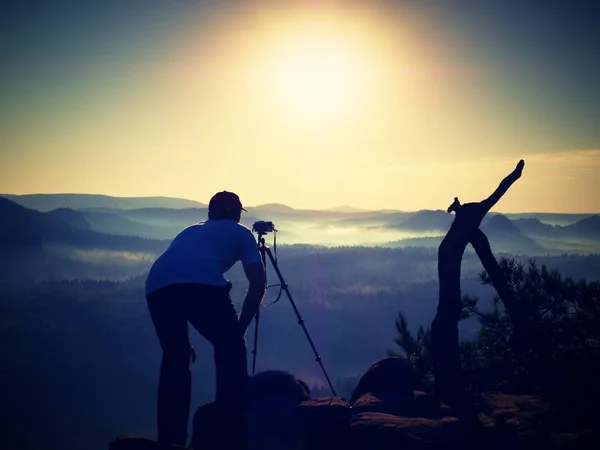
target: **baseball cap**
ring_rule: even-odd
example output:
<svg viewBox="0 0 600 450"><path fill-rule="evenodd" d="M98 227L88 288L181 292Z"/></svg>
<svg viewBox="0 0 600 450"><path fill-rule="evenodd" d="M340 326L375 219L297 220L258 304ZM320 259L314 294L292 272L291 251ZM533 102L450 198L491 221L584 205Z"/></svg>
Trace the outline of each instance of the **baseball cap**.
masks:
<svg viewBox="0 0 600 450"><path fill-rule="evenodd" d="M217 193L210 199L209 206L209 211L216 212L237 212L241 210L248 212L243 207L238 195L232 192L223 191Z"/></svg>

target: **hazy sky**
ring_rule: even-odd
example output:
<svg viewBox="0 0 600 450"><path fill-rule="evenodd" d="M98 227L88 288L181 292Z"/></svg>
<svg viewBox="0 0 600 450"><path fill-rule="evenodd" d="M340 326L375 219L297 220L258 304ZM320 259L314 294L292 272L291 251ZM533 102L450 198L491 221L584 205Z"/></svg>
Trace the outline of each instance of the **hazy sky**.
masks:
<svg viewBox="0 0 600 450"><path fill-rule="evenodd" d="M508 0L369 1L220 1L166 0L22 1L0 10L0 193L79 192L127 196L177 196L206 202L216 190L236 190L246 205L278 202L301 208L325 208L344 204L373 209L445 209L456 195L463 201L475 201L487 196L522 157L527 161L524 176L495 208L500 211L600 212L600 2Z"/></svg>

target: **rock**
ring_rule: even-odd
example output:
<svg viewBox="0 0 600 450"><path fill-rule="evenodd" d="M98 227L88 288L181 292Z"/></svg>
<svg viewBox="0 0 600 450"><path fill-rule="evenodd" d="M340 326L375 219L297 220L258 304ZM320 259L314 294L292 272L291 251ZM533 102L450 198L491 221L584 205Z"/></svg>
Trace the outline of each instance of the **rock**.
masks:
<svg viewBox="0 0 600 450"><path fill-rule="evenodd" d="M223 439L222 432L227 430L223 423L223 420L219 418L218 412L214 402L210 402L199 407L196 411L193 418L193 428L190 446L194 449L207 449L218 448Z"/></svg>
<svg viewBox="0 0 600 450"><path fill-rule="evenodd" d="M377 362L370 367L360 380L352 395L350 402L351 405L362 396L367 393L371 393L377 397L381 394L402 393L408 393L414 390L424 391L424 387L411 366L405 359L398 357L388 357Z"/></svg>
<svg viewBox="0 0 600 450"><path fill-rule="evenodd" d="M353 415L350 421L350 429L349 436L351 445L346 449L350 450L359 449L395 450L399 449L406 450L441 449L465 449L464 433L460 421L454 417L445 417L441 419L410 418L381 413L370 412Z"/></svg>
<svg viewBox="0 0 600 450"><path fill-rule="evenodd" d="M310 398L310 393L306 384L288 372L271 370L258 373L250 378L248 401L244 423L244 450L275 450L298 447L301 440L301 425L297 418L297 409L300 404Z"/></svg>
<svg viewBox="0 0 600 450"><path fill-rule="evenodd" d="M119 436L109 444L109 450L185 450L189 448L184 446L162 444L155 441L143 438L137 438L129 436Z"/></svg>
<svg viewBox="0 0 600 450"><path fill-rule="evenodd" d="M578 434L558 432L560 421L553 415L550 405L537 395L513 395L497 392L484 393L475 397L476 401L450 407L441 402L432 394L425 392L410 365L401 358L386 358L371 366L361 379L353 394L351 404L340 398L326 397L311 399L307 385L288 372L269 370L249 378L246 400L239 399L244 412L242 429L231 417L224 416L213 402L203 405L194 414L191 447L198 450L224 448L223 444L239 438L235 450L327 450L339 448L343 450L386 449L418 450L429 449L479 449L494 450L517 449L529 450L536 448L571 450L577 448L596 449L599 430ZM153 441L125 436L112 441L108 450L177 450L185 447L164 447Z"/></svg>
<svg viewBox="0 0 600 450"><path fill-rule="evenodd" d="M301 424L304 448L315 450L328 450L336 448L345 448L347 443L351 410L350 405L342 399L333 397L323 397L308 400L299 405L297 410L299 419Z"/></svg>
<svg viewBox="0 0 600 450"><path fill-rule="evenodd" d="M297 402L296 406L302 402L310 398L310 391L304 382L288 372L276 370L269 370L260 372L249 378L249 393L250 401L272 397L282 398L292 403Z"/></svg>
<svg viewBox="0 0 600 450"><path fill-rule="evenodd" d="M402 392L383 393L376 396L371 393L364 394L354 402L352 409L353 414L359 414L365 412L377 412L405 417L417 417L431 419L440 419L447 416L451 416L455 415L452 408L442 403L431 394L421 391L400 391Z"/></svg>
<svg viewBox="0 0 600 450"><path fill-rule="evenodd" d="M491 392L479 395L481 403L479 408L480 412L478 416L479 421L484 425L486 441L494 442L498 448L507 446L526 449L535 446L542 448L551 448L553 439L550 424L551 405L538 396L530 395L511 395Z"/></svg>
<svg viewBox="0 0 600 450"><path fill-rule="evenodd" d="M482 410L482 414L481 418L485 425L494 426L523 426L526 421L528 428L535 428L549 417L551 409L550 404L538 396L530 395L510 395L491 392L481 394L480 397L483 401L485 406Z"/></svg>
<svg viewBox="0 0 600 450"><path fill-rule="evenodd" d="M249 378L246 404L244 408L243 439L243 446L245 450L259 449L264 450L297 447L301 434L301 428L297 415L297 408L301 403L310 398L310 393L306 384L288 372L273 370L269 370L257 374ZM219 418L219 413L214 403L208 403L198 408L194 416L191 445L193 449L216 448L232 433L232 428L225 418Z"/></svg>

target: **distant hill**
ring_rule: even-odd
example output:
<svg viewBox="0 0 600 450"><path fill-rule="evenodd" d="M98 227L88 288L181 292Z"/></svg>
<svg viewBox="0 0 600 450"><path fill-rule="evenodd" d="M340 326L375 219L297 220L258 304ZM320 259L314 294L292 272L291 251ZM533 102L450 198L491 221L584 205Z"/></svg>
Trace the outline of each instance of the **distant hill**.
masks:
<svg viewBox="0 0 600 450"><path fill-rule="evenodd" d="M0 197L0 254L12 254L18 251L29 249L41 250L42 244L42 228L47 233L53 234L54 230L66 224L59 219L49 216L46 219L43 214L36 211L24 208L17 204L7 199Z"/></svg>
<svg viewBox="0 0 600 450"><path fill-rule="evenodd" d="M139 221L132 220L116 212L82 211L80 213L86 220L92 230L102 233L129 236L138 236L146 238L165 239L171 239L180 231L181 227L173 226L152 225Z"/></svg>
<svg viewBox="0 0 600 450"><path fill-rule="evenodd" d="M255 210L259 210L265 212L269 212L284 213L297 211L295 209L289 206L283 204L275 203L266 203L268 204L263 204L255 206L249 207L247 209Z"/></svg>
<svg viewBox="0 0 600 450"><path fill-rule="evenodd" d="M580 248L581 251L586 251L586 245L600 242L600 216L597 215L588 217L566 226L550 225L545 224L536 219L518 219L513 221L514 225L525 235L538 241L546 246L567 249L573 249Z"/></svg>
<svg viewBox="0 0 600 450"><path fill-rule="evenodd" d="M167 239L172 239L184 228L190 225L207 219L207 208L182 208L178 209L166 208L152 208L130 209L125 210L102 208L91 208L82 211L95 231L123 235L133 235L152 238Z"/></svg>
<svg viewBox="0 0 600 450"><path fill-rule="evenodd" d="M564 236L563 227L550 225L541 222L540 220L532 218L524 218L512 220L512 223L524 234L530 237L556 238L560 238Z"/></svg>
<svg viewBox="0 0 600 450"><path fill-rule="evenodd" d="M137 236L145 238L149 238L166 239L173 238L176 231L168 227L153 226L142 222L128 219L125 215L128 213L133 213L138 210L120 210L101 208L90 210L80 210L78 211L67 208L60 208L46 213L49 216L57 218L76 228L94 231L100 233L123 236ZM178 212L182 210L172 210Z"/></svg>
<svg viewBox="0 0 600 450"><path fill-rule="evenodd" d="M335 224L346 226L377 226L394 227L398 224L403 222L416 214L412 212L407 212L391 211L387 211L370 211L361 213L360 215L354 214L349 217L341 218L336 220Z"/></svg>
<svg viewBox="0 0 600 450"><path fill-rule="evenodd" d="M533 239L526 236L504 215L496 214L488 219L485 225L481 225L481 229L489 239L493 252L499 252L517 254L543 254L547 251ZM401 229L415 231L447 231L455 217L443 211L436 211L424 210L418 212L406 220L393 227ZM417 237L393 242L390 246L399 247L408 247L415 246L438 247L443 237Z"/></svg>
<svg viewBox="0 0 600 450"><path fill-rule="evenodd" d="M400 223L396 223L392 225L395 228L414 231L447 231L454 220L454 216L442 210L421 210Z"/></svg>
<svg viewBox="0 0 600 450"><path fill-rule="evenodd" d="M437 237L425 237L409 238L393 241L388 243L389 246L395 248L405 248L420 247L436 249L438 248L443 238L441 235Z"/></svg>
<svg viewBox="0 0 600 450"><path fill-rule="evenodd" d="M155 252L163 250L166 245L163 241L130 236L118 236L100 233L87 229L82 229L71 225L64 220L64 211L57 213L45 213L24 207L8 199L0 197L0 248L3 252L18 251L22 248L33 247L40 248L47 244L59 244L73 248ZM74 216L71 213L67 213L71 220Z"/></svg>
<svg viewBox="0 0 600 450"><path fill-rule="evenodd" d="M91 229L90 223L87 221L85 216L81 212L68 208L59 208L46 213L48 216L57 218L63 221L69 225L78 228L87 230Z"/></svg>
<svg viewBox="0 0 600 450"><path fill-rule="evenodd" d="M485 233L489 240L493 251L498 252L503 252L515 254L541 254L546 253L546 250L531 238L526 236L504 215L498 214L490 218L486 225L480 228Z"/></svg>
<svg viewBox="0 0 600 450"><path fill-rule="evenodd" d="M343 205L335 207L326 209L327 211L344 212L366 212L371 210L353 207L349 205Z"/></svg>
<svg viewBox="0 0 600 450"><path fill-rule="evenodd" d="M179 209L161 208L148 208L123 210L107 208L91 208L79 210L90 224L91 229L103 233L119 235L138 236L156 239L172 239L183 229L190 225L207 220L207 208L183 208ZM251 213L244 213L242 217L242 223L250 228L257 219L251 209ZM272 220L271 216L261 219Z"/></svg>
<svg viewBox="0 0 600 450"><path fill-rule="evenodd" d="M60 208L80 209L89 208L137 209L139 208L156 207L179 209L182 208L200 208L208 206L196 201L178 198L162 197L116 197L104 195L88 194L34 194L20 195L0 194L0 197L7 198L25 207L45 212Z"/></svg>
<svg viewBox="0 0 600 450"><path fill-rule="evenodd" d="M559 213L537 213L534 212L530 213L502 213L513 222L519 219L536 219L545 224L551 225L566 226L577 222L594 215L592 214L581 214Z"/></svg>
<svg viewBox="0 0 600 450"><path fill-rule="evenodd" d="M592 239L600 239L600 215L595 215L590 217L583 219L573 224L564 227L565 231L571 236L575 236L583 238Z"/></svg>
<svg viewBox="0 0 600 450"><path fill-rule="evenodd" d="M131 220L138 220L150 223L157 224L165 222L180 222L187 225L201 221L207 220L207 208L181 208L177 209L158 207L145 208L124 210L101 210L104 212L110 213L110 212L118 214Z"/></svg>

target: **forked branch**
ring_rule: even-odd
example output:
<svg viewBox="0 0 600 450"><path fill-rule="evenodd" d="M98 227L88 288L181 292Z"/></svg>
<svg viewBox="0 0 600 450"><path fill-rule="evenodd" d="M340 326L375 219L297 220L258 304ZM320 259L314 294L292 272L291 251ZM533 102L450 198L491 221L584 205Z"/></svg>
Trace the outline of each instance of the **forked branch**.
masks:
<svg viewBox="0 0 600 450"><path fill-rule="evenodd" d="M458 323L460 319L462 297L460 283L461 262L467 243L471 242L485 267L495 279L495 286L508 309L514 311L516 307L514 298L504 283L486 237L479 229L480 223L485 215L507 191L513 183L521 177L525 162L521 159L515 169L503 179L496 190L486 199L481 202L462 204L456 196L453 203L448 207L448 212L455 211L456 217L438 249L439 300L436 314L431 327L431 337L436 393L449 403L458 403L464 399L464 388L461 365L458 332Z"/></svg>

